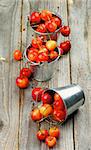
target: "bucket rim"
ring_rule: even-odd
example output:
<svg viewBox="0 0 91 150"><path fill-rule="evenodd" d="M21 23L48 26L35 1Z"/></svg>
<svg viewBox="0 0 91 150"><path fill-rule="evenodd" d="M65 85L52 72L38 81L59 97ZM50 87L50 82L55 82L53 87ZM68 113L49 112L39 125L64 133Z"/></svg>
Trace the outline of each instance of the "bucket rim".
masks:
<svg viewBox="0 0 91 150"><path fill-rule="evenodd" d="M59 54L57 58L51 62L47 63L49 62L37 63L35 63L29 60L27 56L27 52L28 48L32 45L30 43L24 51L23 56L24 57L25 57L28 62L33 66L41 66L45 64L46 63L51 64L55 62L59 59L61 52L60 54L60 50L58 46L57 45L58 52Z"/></svg>

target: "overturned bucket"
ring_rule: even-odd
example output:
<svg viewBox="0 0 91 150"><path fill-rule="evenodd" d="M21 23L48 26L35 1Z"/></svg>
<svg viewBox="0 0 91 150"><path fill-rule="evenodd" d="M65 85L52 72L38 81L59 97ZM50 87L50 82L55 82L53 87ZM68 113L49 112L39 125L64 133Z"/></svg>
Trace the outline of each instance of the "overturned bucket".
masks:
<svg viewBox="0 0 91 150"><path fill-rule="evenodd" d="M69 116L74 112L81 106L83 105L85 101L85 97L84 93L82 89L79 85L73 84L63 87L56 88L52 89L47 89L44 91L53 95L56 93L60 96L62 101L63 101L64 107L65 107L63 111L65 111L65 115L64 119L59 121L60 122L64 122L68 117ZM51 120L48 121L52 121L52 118L50 117Z"/></svg>
<svg viewBox="0 0 91 150"><path fill-rule="evenodd" d="M31 66L33 67L34 73L34 79L36 79L38 81L46 81L52 78L54 74L57 67L57 65L60 55L60 49L58 48L56 48L57 53L58 51L58 56L54 61L50 62L36 63L32 62L29 60L27 55L28 51L28 50L31 46L30 44L24 52L24 56L26 60L30 65Z"/></svg>

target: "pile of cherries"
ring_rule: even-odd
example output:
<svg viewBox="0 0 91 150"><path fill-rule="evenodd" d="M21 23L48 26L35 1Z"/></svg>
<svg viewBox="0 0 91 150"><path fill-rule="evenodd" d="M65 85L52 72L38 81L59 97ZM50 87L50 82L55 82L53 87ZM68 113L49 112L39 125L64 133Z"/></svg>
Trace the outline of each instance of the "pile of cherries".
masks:
<svg viewBox="0 0 91 150"><path fill-rule="evenodd" d="M30 114L31 119L36 122L41 122L41 120L46 119L49 117L50 117L57 122L63 122L66 118L66 108L62 99L61 96L57 93L51 90L44 90L40 87L37 87L33 89L32 92L32 97L33 101L37 102L41 102L41 104L39 103L40 104L36 106L38 107L33 107L33 109ZM41 140L38 135L37 133L38 140L39 139ZM38 133L42 134L41 133L40 130ZM54 138L52 137L48 138L50 139ZM54 134L55 136L55 131L53 132ZM49 145L47 146L51 147L52 145L51 146ZM50 136L52 135L50 134L49 134ZM53 145L54 146L56 143Z"/></svg>
<svg viewBox="0 0 91 150"><path fill-rule="evenodd" d="M62 21L59 17L54 14L52 14L52 12L48 10L43 10L40 12L32 12L31 16L30 14L28 18L30 22L30 24L34 29L35 30L38 32L44 33L49 32L55 32L58 28L62 26Z"/></svg>
<svg viewBox="0 0 91 150"><path fill-rule="evenodd" d="M37 122L41 122L42 120L50 118L55 121L58 122L63 122L66 118L67 115L66 108L62 99L60 95L57 93L51 90L44 90L40 87L37 87L32 90L32 97L33 101L42 103L37 105L39 106L37 107L34 106L32 112L30 113L30 117L33 121ZM50 35L49 41L46 37L45 40L43 36L36 36L38 37L32 39L31 45L27 48L27 58L28 58L30 62L36 63L40 63L47 62L49 63L55 60L58 56L66 54L71 48L71 44L69 40L67 40L63 42L62 41L58 47L56 40L52 39ZM58 29L62 36L66 37L69 36L70 32L70 27L68 26L64 26L63 27L61 18L52 13L51 11L47 10L43 10L40 12L34 12L28 17L31 27L38 32L43 33L50 33L54 32ZM37 133L37 138L41 141L45 141L45 143L50 147L54 147L52 146L56 145L56 141L58 138L60 134L58 127L54 126L49 129L49 131L45 129L40 129ZM19 75L16 79L16 84L19 88L23 89L28 87L33 76L34 70L33 66L28 68L26 67L20 70L20 74ZM15 50L13 54L14 60L18 61L23 60L23 55L21 51L17 49L18 50Z"/></svg>
<svg viewBox="0 0 91 150"><path fill-rule="evenodd" d="M58 127L54 126L53 126L51 127L50 127L49 131L45 129L41 129L37 132L37 136L38 140L42 141L46 141L45 142L48 146L49 147L51 148L55 146L58 138L59 138L60 134L60 131Z"/></svg>
<svg viewBox="0 0 91 150"><path fill-rule="evenodd" d="M59 52L57 46L57 42L53 40L49 40L46 42L42 42L44 41L40 38L42 37L36 37L38 38L33 38L31 44L32 45L28 47L27 52L27 56L30 62L37 63L50 62L56 59L59 55L60 50Z"/></svg>
<svg viewBox="0 0 91 150"><path fill-rule="evenodd" d="M63 101L60 95L57 93L51 90L47 90L47 91L44 90L40 87L35 87L32 91L32 96L33 100L37 102L41 102L43 104L39 105L39 107L33 109L31 113L31 116L32 120L37 121L41 120L44 116L44 118L50 116L56 121L61 121L61 122L65 120L66 116L66 109Z"/></svg>
<svg viewBox="0 0 91 150"><path fill-rule="evenodd" d="M61 18L52 13L51 11L47 10L42 10L41 12L37 12L37 11L31 13L31 16L30 14L28 18L31 26L32 28L33 26L34 30L36 30L38 32L43 33L47 33L54 32L58 29L60 29L61 34L66 37L67 36L69 36L70 32L70 27L68 26L64 26L63 27Z"/></svg>

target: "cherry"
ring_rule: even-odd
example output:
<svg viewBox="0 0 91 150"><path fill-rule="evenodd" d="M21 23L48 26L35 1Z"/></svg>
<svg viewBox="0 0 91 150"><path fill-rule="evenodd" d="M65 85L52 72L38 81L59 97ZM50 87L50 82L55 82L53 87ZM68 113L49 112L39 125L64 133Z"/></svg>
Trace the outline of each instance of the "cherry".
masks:
<svg viewBox="0 0 91 150"><path fill-rule="evenodd" d="M21 77L25 77L29 78L32 74L33 73L32 69L28 68L22 68L20 71L20 75Z"/></svg>
<svg viewBox="0 0 91 150"><path fill-rule="evenodd" d="M69 40L66 41L61 43L60 42L60 47L63 51L63 54L67 53L70 49L71 48L71 44Z"/></svg>
<svg viewBox="0 0 91 150"><path fill-rule="evenodd" d="M33 47L32 47L27 51L30 53L34 52L38 53L38 49Z"/></svg>
<svg viewBox="0 0 91 150"><path fill-rule="evenodd" d="M40 15L42 20L47 21L51 19L52 17L52 13L48 10L42 10L41 15Z"/></svg>
<svg viewBox="0 0 91 150"><path fill-rule="evenodd" d="M42 45L42 41L40 37L36 37L38 38L33 38L32 41L32 43L31 43L34 48L38 48Z"/></svg>
<svg viewBox="0 0 91 150"><path fill-rule="evenodd" d="M62 20L57 17L53 17L52 21L55 22L58 27L60 27L62 24Z"/></svg>
<svg viewBox="0 0 91 150"><path fill-rule="evenodd" d="M70 32L70 27L68 26L63 26L60 30L61 34L64 36L69 36Z"/></svg>
<svg viewBox="0 0 91 150"><path fill-rule="evenodd" d="M45 45L42 45L39 51L39 53L40 53L44 52L48 54L49 52Z"/></svg>
<svg viewBox="0 0 91 150"><path fill-rule="evenodd" d="M30 114L33 121L38 121L42 119L42 114L41 114L39 109L38 108L34 108L36 109L32 110L31 114Z"/></svg>
<svg viewBox="0 0 91 150"><path fill-rule="evenodd" d="M41 99L44 105L45 104L52 104L53 102L52 96L48 93L44 93L41 98Z"/></svg>
<svg viewBox="0 0 91 150"><path fill-rule="evenodd" d="M41 52L43 53L39 53L38 58L38 62L44 62L48 61L49 58L47 53L45 52Z"/></svg>
<svg viewBox="0 0 91 150"><path fill-rule="evenodd" d="M41 87L37 87L33 89L32 92L32 96L33 100L38 101L38 102L41 101L41 97L43 92L43 89Z"/></svg>
<svg viewBox="0 0 91 150"><path fill-rule="evenodd" d="M50 54L50 58L51 60L55 60L58 56L58 53L55 51L51 51Z"/></svg>
<svg viewBox="0 0 91 150"><path fill-rule="evenodd" d="M15 50L13 54L14 59L18 61L22 59L22 52L19 50Z"/></svg>
<svg viewBox="0 0 91 150"><path fill-rule="evenodd" d="M56 144L56 138L52 136L47 136L46 140L45 141L49 148L51 148L55 146Z"/></svg>
<svg viewBox="0 0 91 150"><path fill-rule="evenodd" d="M57 24L55 22L51 21L52 22L49 22L46 26L49 32L55 32L55 31L57 28Z"/></svg>
<svg viewBox="0 0 91 150"><path fill-rule="evenodd" d="M55 110L54 108L53 115L53 119L57 121L64 121L66 117L66 111L64 110L65 111L59 110L56 108Z"/></svg>
<svg viewBox="0 0 91 150"><path fill-rule="evenodd" d="M29 21L33 23L39 23L41 19L40 16L41 15L37 12L33 12L31 15L30 17L29 15Z"/></svg>
<svg viewBox="0 0 91 150"><path fill-rule="evenodd" d="M46 139L46 138L49 134L47 130L43 129L42 129L37 132L37 136L38 140L42 141Z"/></svg>
<svg viewBox="0 0 91 150"><path fill-rule="evenodd" d="M49 131L49 135L55 137L55 138L59 138L60 134L60 131L58 127L54 126L50 128Z"/></svg>
<svg viewBox="0 0 91 150"><path fill-rule="evenodd" d="M17 77L16 80L16 85L20 88L27 88L29 85L29 81L27 77Z"/></svg>
<svg viewBox="0 0 91 150"><path fill-rule="evenodd" d="M43 33L47 32L46 31L46 27L45 24L41 24L37 27L36 31Z"/></svg>
<svg viewBox="0 0 91 150"><path fill-rule="evenodd" d="M36 62L38 58L38 53L34 51L33 52L29 51L28 54L28 59L33 62Z"/></svg>
<svg viewBox="0 0 91 150"><path fill-rule="evenodd" d="M46 46L49 51L53 51L57 46L57 42L53 40L49 40L46 42Z"/></svg>
<svg viewBox="0 0 91 150"><path fill-rule="evenodd" d="M54 101L53 106L55 110L57 108L59 110L64 110L65 108L65 106L62 100L61 99L59 100Z"/></svg>
<svg viewBox="0 0 91 150"><path fill-rule="evenodd" d="M49 104L43 104L40 108L40 113L45 117L47 117L53 113L53 109L51 105Z"/></svg>

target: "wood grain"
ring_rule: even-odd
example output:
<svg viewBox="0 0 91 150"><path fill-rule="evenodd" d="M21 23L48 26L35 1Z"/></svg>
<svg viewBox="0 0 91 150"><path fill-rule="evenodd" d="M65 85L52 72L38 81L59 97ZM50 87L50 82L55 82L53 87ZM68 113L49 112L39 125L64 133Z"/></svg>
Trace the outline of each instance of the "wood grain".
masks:
<svg viewBox="0 0 91 150"><path fill-rule="evenodd" d="M9 62L0 62L0 150L49 150L45 143L40 143L36 137L36 133L39 128L49 128L51 125L44 123L40 126L37 126L33 121L29 119L29 114L32 109L31 94L32 87L39 86L53 88L55 87L64 86L71 83L77 83L82 86L85 92L86 97L86 101L84 106L82 106L76 114L65 122L60 128L61 136L57 143L56 147L50 150L90 150L91 150L91 146L90 142L91 136L91 101L90 103L91 95L91 54L90 50L91 46L91 11L91 0L56 0L58 1L52 0L12 0L12 2L9 0L8 1L0 0L0 55L7 58ZM58 63L56 73L52 79L47 82L43 82L31 81L30 85L28 89L22 90L18 89L15 84L15 80L19 73L20 68L28 65L22 62L15 62L12 58L12 53L14 49L21 49L21 51L24 51L27 45L30 43L33 36L33 32L31 29L27 20L27 16L32 10L45 9L43 8L58 12L62 16L64 25L68 25L69 24L71 28L71 33L70 37L66 38L59 36L58 41L58 45L62 41L69 39L71 39L72 47L71 51L65 56L60 59Z"/></svg>
<svg viewBox="0 0 91 150"><path fill-rule="evenodd" d="M12 149L13 150L17 149L18 150L19 145L18 144L18 137L19 119L19 89L16 87L15 82L16 76L18 76L19 67L19 63L12 60L12 54L14 49L18 48L18 42L20 39L20 17L21 13L20 9L21 5L21 1L12 0L8 0L6 4L6 1L0 1L0 55L7 58L8 60L8 62L0 62L0 150L8 150Z"/></svg>
<svg viewBox="0 0 91 150"><path fill-rule="evenodd" d="M91 117L90 113L91 109L91 101L90 103L91 97L91 72L90 63L89 63L91 59L90 56L91 55L90 50L90 45L89 41L91 40L91 35L90 33L91 27L90 25L91 19L89 16L91 12L91 1L87 1L85 0L84 2L81 0L77 1L73 1L73 3L70 3L70 0L69 1L69 17L71 29L71 39L72 43L71 58L71 66L72 82L74 83L78 83L84 90L85 91L86 99L85 105L81 108L80 108L78 113L77 114L74 118L74 138L75 150L86 150L86 149L90 150L91 148L91 141L90 143L91 135L91 127L90 129L91 123Z"/></svg>

